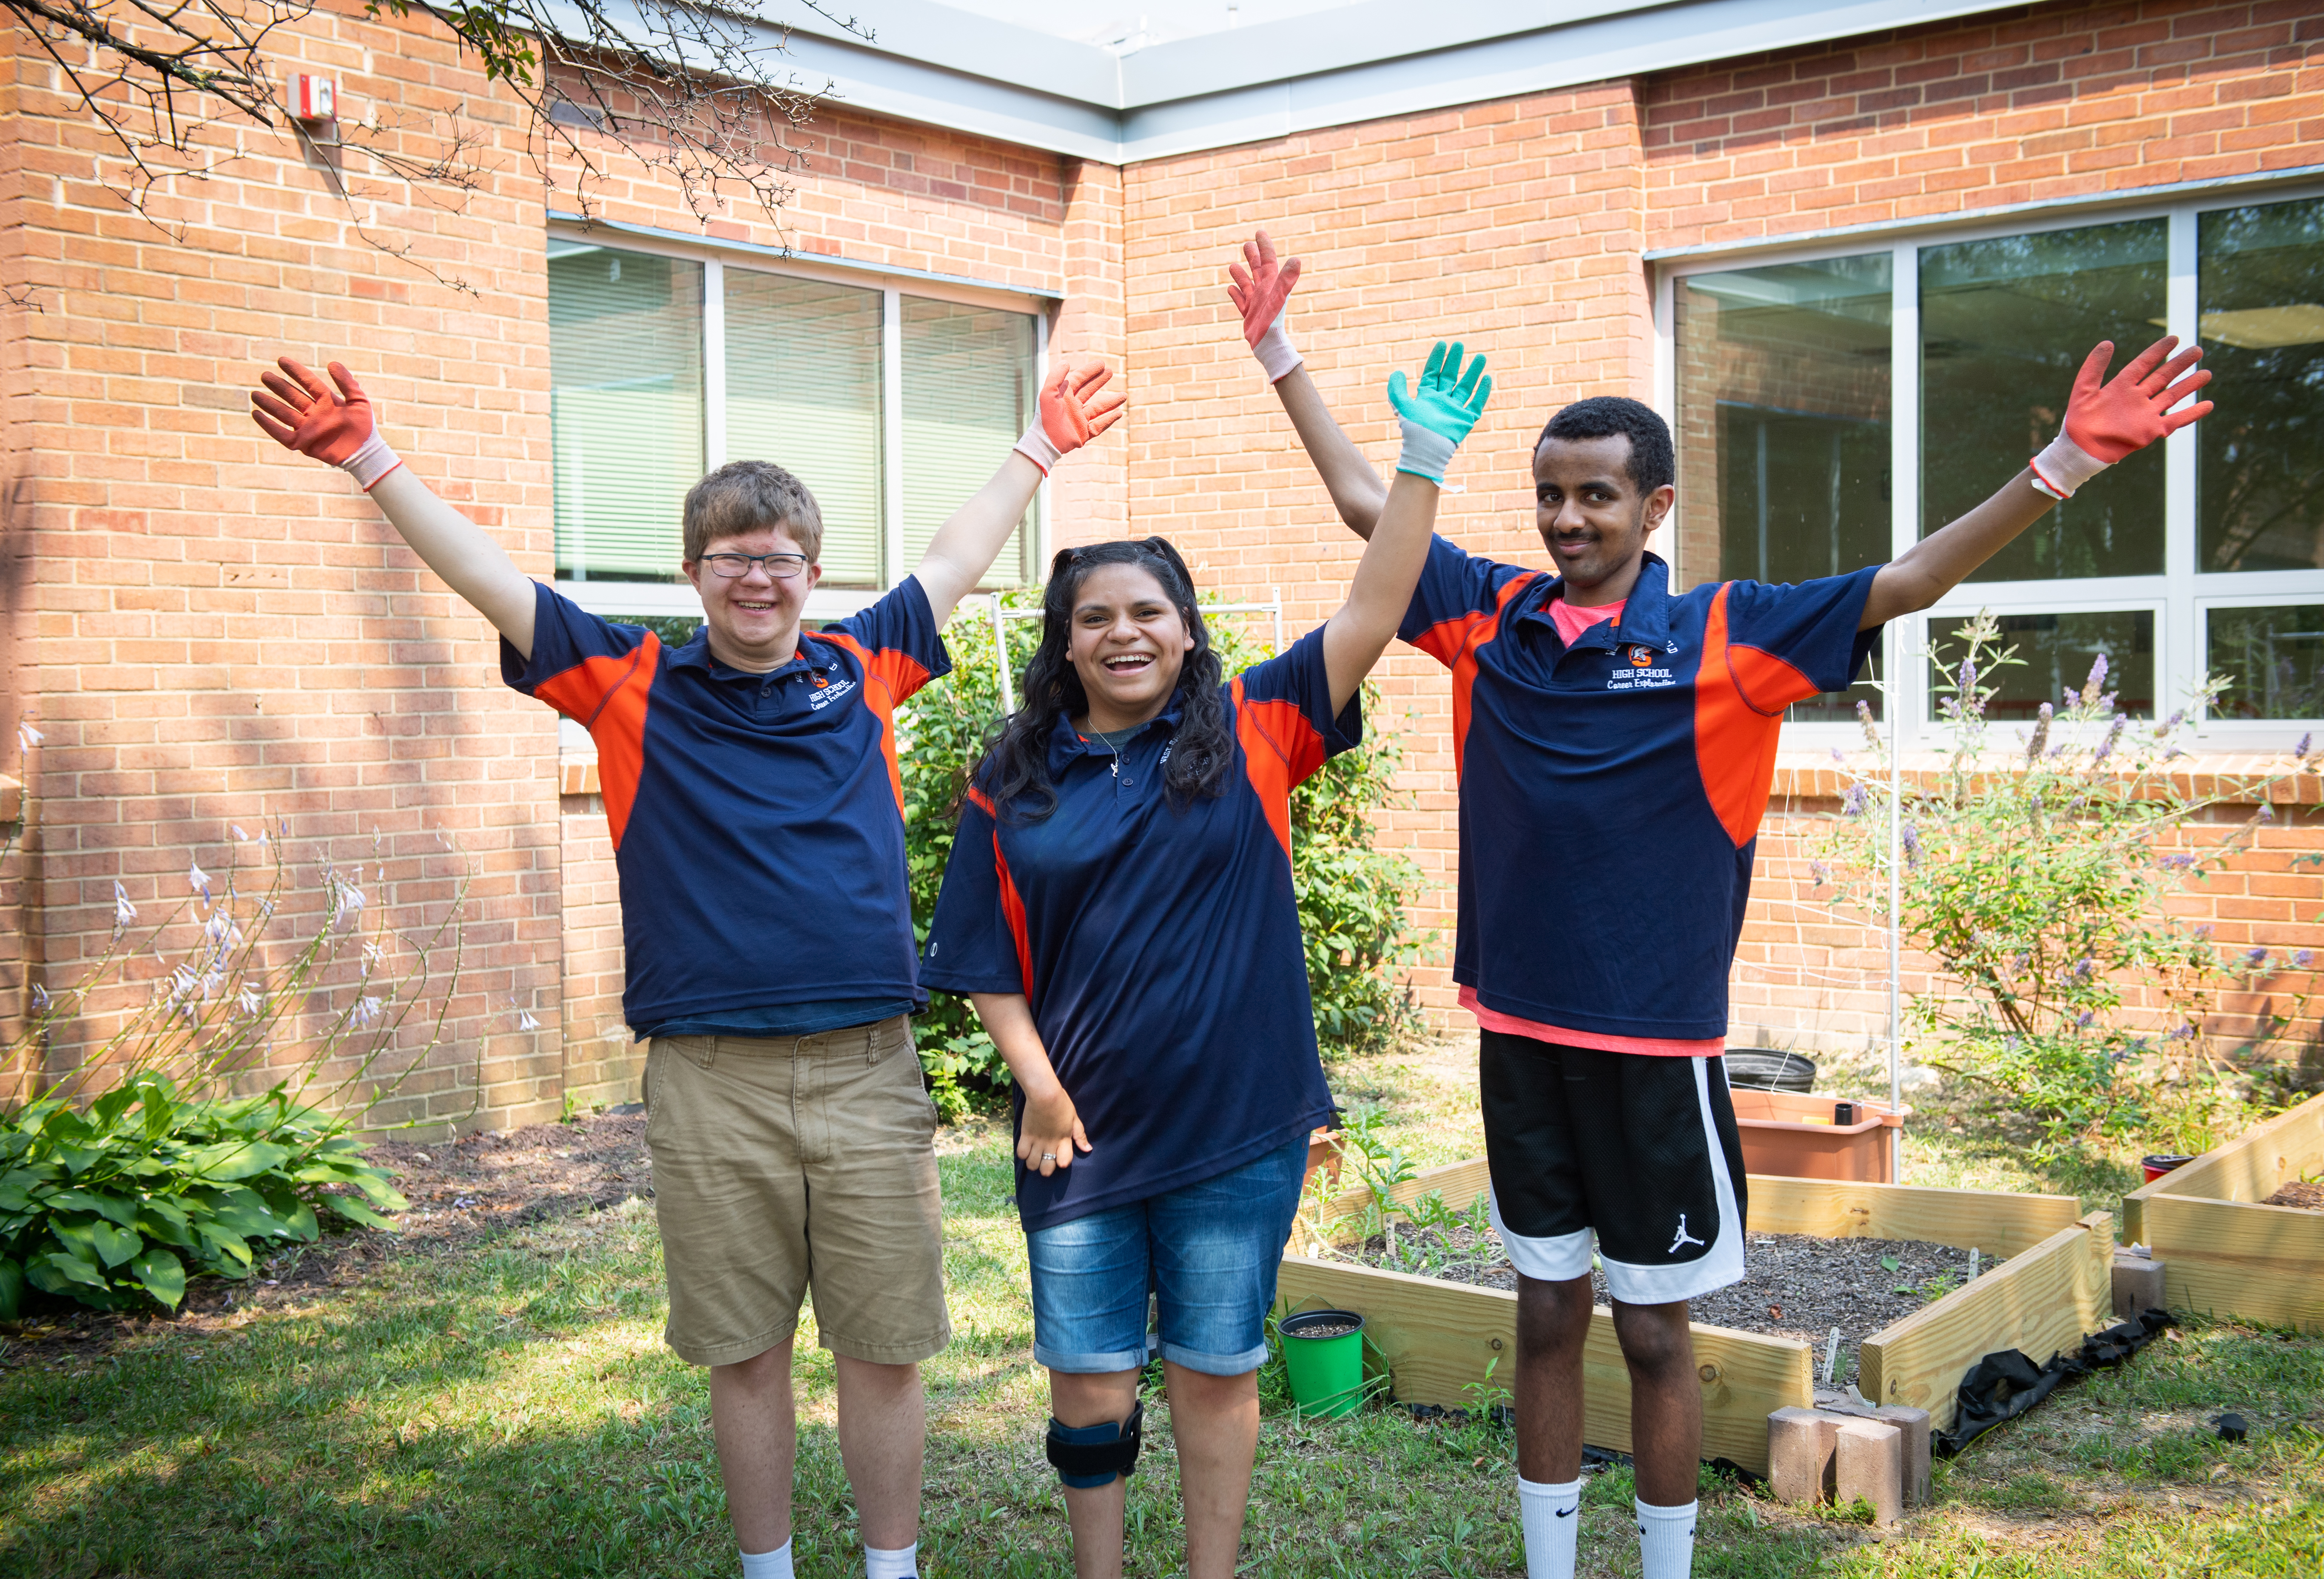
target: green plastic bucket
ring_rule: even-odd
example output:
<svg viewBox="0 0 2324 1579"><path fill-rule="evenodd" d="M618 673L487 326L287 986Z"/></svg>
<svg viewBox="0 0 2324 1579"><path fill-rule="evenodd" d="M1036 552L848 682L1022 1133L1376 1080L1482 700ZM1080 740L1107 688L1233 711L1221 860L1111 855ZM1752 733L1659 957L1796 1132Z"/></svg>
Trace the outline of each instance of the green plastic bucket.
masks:
<svg viewBox="0 0 2324 1579"><path fill-rule="evenodd" d="M1279 1325L1294 1399L1303 1413L1327 1417L1352 1413L1363 1400L1362 1316L1345 1310L1325 1309L1303 1312L1283 1318Z"/></svg>

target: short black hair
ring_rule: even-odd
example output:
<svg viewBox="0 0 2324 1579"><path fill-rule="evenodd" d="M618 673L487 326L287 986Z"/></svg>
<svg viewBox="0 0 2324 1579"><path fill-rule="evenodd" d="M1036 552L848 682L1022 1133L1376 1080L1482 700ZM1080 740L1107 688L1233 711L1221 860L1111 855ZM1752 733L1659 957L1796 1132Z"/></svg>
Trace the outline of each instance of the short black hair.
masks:
<svg viewBox="0 0 2324 1579"><path fill-rule="evenodd" d="M1549 420L1536 442L1536 451L1550 439L1585 439L1621 436L1629 439L1628 471L1633 483L1644 494L1675 483L1674 452L1670 430L1662 418L1645 403L1624 396L1594 396L1568 404Z"/></svg>

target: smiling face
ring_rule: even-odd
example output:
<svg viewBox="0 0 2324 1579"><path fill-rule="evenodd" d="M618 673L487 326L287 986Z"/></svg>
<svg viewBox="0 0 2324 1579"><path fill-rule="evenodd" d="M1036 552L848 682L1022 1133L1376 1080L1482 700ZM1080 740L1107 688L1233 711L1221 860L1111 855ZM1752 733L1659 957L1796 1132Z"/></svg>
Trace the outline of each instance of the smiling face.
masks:
<svg viewBox="0 0 2324 1579"><path fill-rule="evenodd" d="M820 577L820 567L810 563L788 578L774 577L764 563L752 564L745 575L730 578L717 574L700 559L682 567L702 599L713 656L731 668L762 673L789 660L796 653L798 631L807 596ZM711 540L705 547L705 559L718 552L753 555L804 553L798 543L780 527L770 527Z"/></svg>
<svg viewBox="0 0 2324 1579"><path fill-rule="evenodd" d="M1536 452L1536 526L1559 573L1566 578L1568 601L1584 607L1626 598L1636 580L1649 534L1667 515L1675 495L1670 485L1642 493L1630 473L1630 439L1618 435L1588 439L1545 438Z"/></svg>
<svg viewBox="0 0 2324 1579"><path fill-rule="evenodd" d="M1163 586L1151 571L1135 564L1109 564L1090 570L1077 589L1070 619L1068 654L1089 702L1085 727L1104 731L1126 729L1152 719L1167 706L1195 639Z"/></svg>

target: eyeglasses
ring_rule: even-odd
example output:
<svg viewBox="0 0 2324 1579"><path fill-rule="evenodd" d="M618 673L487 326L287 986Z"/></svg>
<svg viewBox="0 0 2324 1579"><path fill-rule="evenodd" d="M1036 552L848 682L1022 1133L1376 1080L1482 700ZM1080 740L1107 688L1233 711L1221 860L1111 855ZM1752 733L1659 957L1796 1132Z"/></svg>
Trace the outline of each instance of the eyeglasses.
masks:
<svg viewBox="0 0 2324 1579"><path fill-rule="evenodd" d="M753 565L762 565L770 577L779 579L788 579L798 576L807 565L807 557L794 553L775 553L754 555L728 552L706 554L701 561L715 574L724 578L738 578L747 574Z"/></svg>

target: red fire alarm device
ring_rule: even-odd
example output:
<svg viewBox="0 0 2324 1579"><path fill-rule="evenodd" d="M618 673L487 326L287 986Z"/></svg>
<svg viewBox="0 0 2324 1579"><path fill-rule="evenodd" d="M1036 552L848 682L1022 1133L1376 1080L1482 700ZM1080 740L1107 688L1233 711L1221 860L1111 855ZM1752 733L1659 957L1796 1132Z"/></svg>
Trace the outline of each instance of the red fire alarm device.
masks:
<svg viewBox="0 0 2324 1579"><path fill-rule="evenodd" d="M329 122L336 118L335 82L331 78L296 72L289 78L289 106L291 116L299 121L311 123Z"/></svg>

